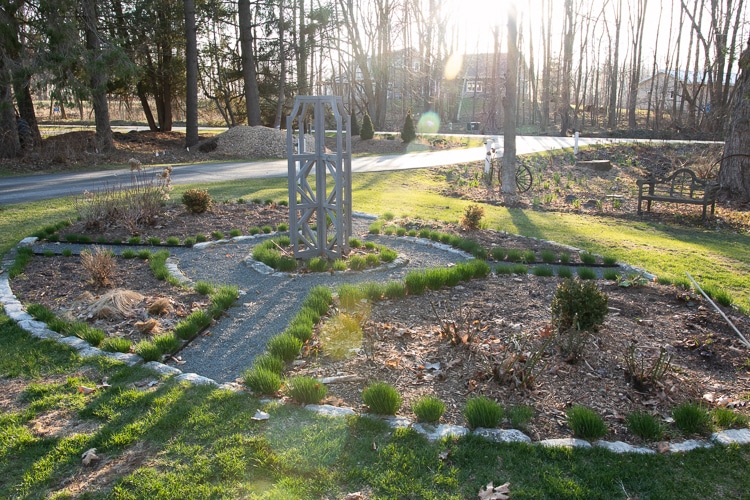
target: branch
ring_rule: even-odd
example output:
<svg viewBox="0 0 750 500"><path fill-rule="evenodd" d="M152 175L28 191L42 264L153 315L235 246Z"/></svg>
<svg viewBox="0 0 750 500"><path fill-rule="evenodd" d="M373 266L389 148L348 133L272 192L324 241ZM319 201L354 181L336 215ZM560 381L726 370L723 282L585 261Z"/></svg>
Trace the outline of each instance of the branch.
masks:
<svg viewBox="0 0 750 500"><path fill-rule="evenodd" d="M750 343L721 310L708 296L701 288L689 273L685 272L692 283L701 294L704 298L705 297L708 301L714 308L724 319L740 338L742 342L746 347L750 348Z"/></svg>

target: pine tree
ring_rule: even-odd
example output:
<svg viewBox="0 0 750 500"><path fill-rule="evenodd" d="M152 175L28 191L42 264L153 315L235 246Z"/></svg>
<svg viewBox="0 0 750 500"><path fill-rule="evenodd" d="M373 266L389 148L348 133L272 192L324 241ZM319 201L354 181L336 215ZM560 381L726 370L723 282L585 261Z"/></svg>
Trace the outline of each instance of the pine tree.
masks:
<svg viewBox="0 0 750 500"><path fill-rule="evenodd" d="M360 140L368 140L374 138L374 129L372 121L369 115L366 111L363 117L362 125L360 131Z"/></svg>
<svg viewBox="0 0 750 500"><path fill-rule="evenodd" d="M413 118L410 108L407 113L401 134L401 138L404 143L410 143L416 139L416 133Z"/></svg>
<svg viewBox="0 0 750 500"><path fill-rule="evenodd" d="M359 136L360 134L360 127L356 117L356 113L352 113L351 118L351 132L352 136Z"/></svg>

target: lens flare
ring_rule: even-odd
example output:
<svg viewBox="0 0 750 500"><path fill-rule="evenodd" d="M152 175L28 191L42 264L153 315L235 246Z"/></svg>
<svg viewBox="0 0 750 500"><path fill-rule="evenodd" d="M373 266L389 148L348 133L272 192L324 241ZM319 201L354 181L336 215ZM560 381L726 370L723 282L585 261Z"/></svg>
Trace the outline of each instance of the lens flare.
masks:
<svg viewBox="0 0 750 500"><path fill-rule="evenodd" d="M440 119L437 113L431 111L423 113L419 119L416 127L418 133L435 133L439 131L440 125Z"/></svg>

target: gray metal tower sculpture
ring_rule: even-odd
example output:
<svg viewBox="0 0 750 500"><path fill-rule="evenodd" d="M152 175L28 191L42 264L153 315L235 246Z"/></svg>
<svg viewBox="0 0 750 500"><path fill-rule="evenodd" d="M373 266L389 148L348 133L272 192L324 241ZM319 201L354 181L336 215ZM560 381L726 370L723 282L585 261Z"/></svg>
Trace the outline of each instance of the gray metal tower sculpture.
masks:
<svg viewBox="0 0 750 500"><path fill-rule="evenodd" d="M324 257L334 259L342 257L348 250L348 243L351 232L351 132L350 117L346 112L341 98L333 96L297 96L292 112L287 118L287 145L290 235L295 258ZM326 117L332 117L336 124L336 146L334 151L327 151L325 143ZM296 120L298 130L295 137L293 128ZM313 142L313 149L308 151ZM312 176L315 182L310 182Z"/></svg>

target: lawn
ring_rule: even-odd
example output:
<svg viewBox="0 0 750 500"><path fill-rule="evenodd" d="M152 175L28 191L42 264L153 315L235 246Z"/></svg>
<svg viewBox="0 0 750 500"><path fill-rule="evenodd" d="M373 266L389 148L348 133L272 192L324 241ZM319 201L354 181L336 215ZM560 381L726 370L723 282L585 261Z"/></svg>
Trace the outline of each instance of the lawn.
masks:
<svg viewBox="0 0 750 500"><path fill-rule="evenodd" d="M537 446L496 444L472 437L430 443L412 430L390 431L382 421L356 417L333 419L318 416L294 406L263 402L245 393L182 385L139 367L132 368L104 359L82 360L75 351L52 342L34 340L0 312L0 402L0 498L343 498L347 493L362 491L369 498L475 498L482 485L509 483L514 498L743 498L750 489L750 447L720 447L674 455L616 455L601 449L581 450L549 449ZM728 289L742 307L750 307L750 237L743 234L574 214L547 213L486 206L485 220L489 227L549 239L609 255L677 281L688 271L706 285ZM446 181L427 170L354 176L354 210L372 213L393 212L419 218L458 221L469 201L439 196L437 189ZM69 200L62 199L0 208L0 254L6 254L19 239L50 223L76 216ZM285 179L207 185L215 200L286 197ZM100 460L90 467L81 464L81 454L94 447ZM106 379L109 386L86 395L79 387L95 387ZM251 419L259 408L270 414L269 421ZM178 200L181 192L194 186L177 186L172 197Z"/></svg>

